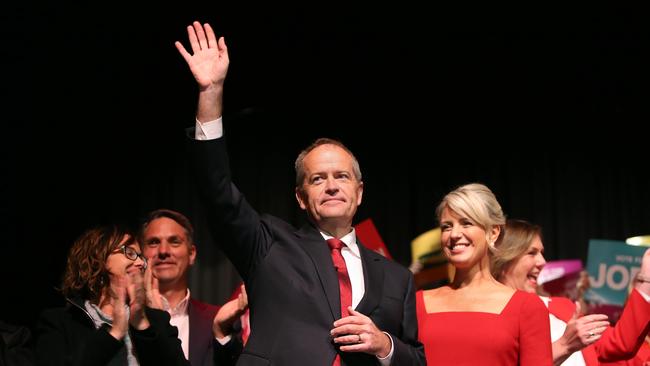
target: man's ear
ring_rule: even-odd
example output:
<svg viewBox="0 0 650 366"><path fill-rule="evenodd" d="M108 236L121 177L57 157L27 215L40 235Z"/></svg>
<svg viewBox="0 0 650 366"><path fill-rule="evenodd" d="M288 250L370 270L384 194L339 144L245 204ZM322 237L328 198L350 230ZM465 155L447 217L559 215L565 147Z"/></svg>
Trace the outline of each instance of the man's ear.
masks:
<svg viewBox="0 0 650 366"><path fill-rule="evenodd" d="M362 200L364 185L362 181L360 183L359 181L359 186L357 187L358 193L357 202L357 206L359 206L361 204Z"/></svg>
<svg viewBox="0 0 650 366"><path fill-rule="evenodd" d="M189 264L192 265L195 263L196 256L197 252L196 247L193 243L190 248Z"/></svg>
<svg viewBox="0 0 650 366"><path fill-rule="evenodd" d="M303 192L301 188L302 187L296 187L295 190L295 196L299 205L301 209L306 210L306 208L307 206L303 196Z"/></svg>

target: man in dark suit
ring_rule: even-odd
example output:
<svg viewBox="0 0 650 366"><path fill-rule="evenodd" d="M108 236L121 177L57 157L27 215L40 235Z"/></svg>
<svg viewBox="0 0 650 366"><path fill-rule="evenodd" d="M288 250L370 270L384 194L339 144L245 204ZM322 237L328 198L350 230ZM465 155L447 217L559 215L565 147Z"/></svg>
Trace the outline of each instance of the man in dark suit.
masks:
<svg viewBox="0 0 650 366"><path fill-rule="evenodd" d="M340 142L328 139L320 139L303 151L296 161L296 198L301 208L306 211L310 224L298 230L279 218L258 214L231 182L228 157L221 121L223 86L229 62L224 38L217 39L211 27L195 22L187 29L192 51L191 55L180 42L176 42L177 48L188 64L200 88L196 125L191 146L208 214L215 237L223 238L223 249L244 279L249 296L251 335L238 363L242 365L425 365L422 345L418 342L413 277L407 269L358 244L352 224L353 217L362 198L363 184L358 163L352 153ZM342 306L351 286L350 306Z"/></svg>
<svg viewBox="0 0 650 366"><path fill-rule="evenodd" d="M222 307L202 302L192 297L188 285L188 275L190 267L194 264L197 253L193 238L193 227L187 217L178 212L166 209L157 209L148 214L141 227L140 238L143 253L152 269L155 286L150 286L148 294L149 300L170 313L172 325L176 326L185 356L193 366L221 366L234 365L242 347L241 340L231 335L233 324L246 309L245 292L240 298L232 300Z"/></svg>

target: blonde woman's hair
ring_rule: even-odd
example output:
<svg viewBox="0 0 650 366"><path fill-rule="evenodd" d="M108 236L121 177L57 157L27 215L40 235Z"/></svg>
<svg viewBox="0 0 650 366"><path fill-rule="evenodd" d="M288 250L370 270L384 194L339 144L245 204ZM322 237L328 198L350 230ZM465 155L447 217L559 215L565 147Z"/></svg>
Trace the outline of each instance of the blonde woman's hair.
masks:
<svg viewBox="0 0 650 366"><path fill-rule="evenodd" d="M493 227L497 226L501 228L499 236L494 244L487 237L489 250L493 254L495 250L495 245L503 236L505 229L506 218L498 201L492 191L485 185L478 183L471 183L459 187L446 195L436 209L436 215L439 221L443 211L446 208L471 220L489 234Z"/></svg>

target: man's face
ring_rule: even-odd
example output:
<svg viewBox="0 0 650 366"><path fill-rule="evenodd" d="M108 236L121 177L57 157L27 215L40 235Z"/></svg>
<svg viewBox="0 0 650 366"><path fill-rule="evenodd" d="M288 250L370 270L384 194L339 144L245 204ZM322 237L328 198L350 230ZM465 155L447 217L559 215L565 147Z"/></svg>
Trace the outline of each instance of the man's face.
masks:
<svg viewBox="0 0 650 366"><path fill-rule="evenodd" d="M181 281L185 282L186 287L188 269L195 262L196 250L195 246L190 244L184 228L175 221L166 217L162 217L153 220L147 226L143 233L143 254L148 260L154 275L159 280L159 284L163 292L166 287Z"/></svg>
<svg viewBox="0 0 650 366"><path fill-rule="evenodd" d="M353 171L353 157L343 149L335 145L326 144L317 147L306 155L303 162L305 177L301 186L296 189L296 197L301 208L306 211L312 220L320 227L351 225L353 217L362 199L363 183L358 180Z"/></svg>

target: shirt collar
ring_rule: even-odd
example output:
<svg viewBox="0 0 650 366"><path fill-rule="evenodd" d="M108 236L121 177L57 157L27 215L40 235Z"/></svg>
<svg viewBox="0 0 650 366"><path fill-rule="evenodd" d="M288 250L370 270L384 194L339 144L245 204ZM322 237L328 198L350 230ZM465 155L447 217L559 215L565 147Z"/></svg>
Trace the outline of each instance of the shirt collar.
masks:
<svg viewBox="0 0 650 366"><path fill-rule="evenodd" d="M356 239L356 232L354 228L352 228L351 232L347 234L340 239L351 252L353 254L357 257L360 257L360 251ZM334 237L324 232L320 231L321 234L325 240L332 238Z"/></svg>
<svg viewBox="0 0 650 366"><path fill-rule="evenodd" d="M169 301L165 297L161 295L163 305L163 309L168 312L169 312L171 316L174 316L187 314L190 296L190 290L188 287L187 291L186 296L178 303L176 307L170 309Z"/></svg>

